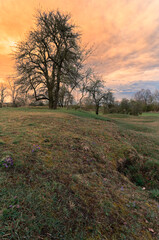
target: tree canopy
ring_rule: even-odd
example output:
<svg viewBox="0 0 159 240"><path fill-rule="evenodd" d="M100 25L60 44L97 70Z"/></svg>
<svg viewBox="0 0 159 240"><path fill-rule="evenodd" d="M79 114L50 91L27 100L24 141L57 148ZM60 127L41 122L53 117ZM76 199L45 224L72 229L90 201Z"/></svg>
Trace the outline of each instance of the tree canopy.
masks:
<svg viewBox="0 0 159 240"><path fill-rule="evenodd" d="M22 86L26 91L33 90L36 101L46 99L49 101L49 108L57 109L59 92L61 83L63 83L67 86L76 87L79 75L79 71L81 67L82 58L81 57L82 53L79 45L80 33L76 31L75 25L71 24L71 19L70 15L66 14L62 14L58 11L56 12L52 11L48 12L41 12L39 11L36 17L36 27L30 31L25 41L19 42L15 53L16 64L19 76L18 84Z"/></svg>

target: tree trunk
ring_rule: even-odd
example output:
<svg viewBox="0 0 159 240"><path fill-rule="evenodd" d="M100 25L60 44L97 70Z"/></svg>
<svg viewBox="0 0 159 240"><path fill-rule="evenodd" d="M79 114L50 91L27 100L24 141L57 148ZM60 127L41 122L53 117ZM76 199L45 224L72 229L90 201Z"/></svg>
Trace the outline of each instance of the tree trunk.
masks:
<svg viewBox="0 0 159 240"><path fill-rule="evenodd" d="M80 106L80 110L82 107L82 98L80 98L79 104Z"/></svg>
<svg viewBox="0 0 159 240"><path fill-rule="evenodd" d="M82 92L82 95L79 102L80 106L80 110L82 107L82 100L84 96Z"/></svg>
<svg viewBox="0 0 159 240"><path fill-rule="evenodd" d="M15 100L13 100L12 106L15 107L17 107Z"/></svg>
<svg viewBox="0 0 159 240"><path fill-rule="evenodd" d="M49 99L49 109L53 109L53 100L51 99Z"/></svg>
<svg viewBox="0 0 159 240"><path fill-rule="evenodd" d="M98 115L99 111L99 105L96 105L96 115Z"/></svg>
<svg viewBox="0 0 159 240"><path fill-rule="evenodd" d="M59 95L60 85L60 79L61 69L59 66L57 78L57 83L55 91L55 95L54 98L55 96L54 100L53 109L57 109Z"/></svg>
<svg viewBox="0 0 159 240"><path fill-rule="evenodd" d="M48 97L49 95L49 109L53 109L54 102L53 99L53 94L52 90L53 89L49 90Z"/></svg>
<svg viewBox="0 0 159 240"><path fill-rule="evenodd" d="M57 109L58 101L58 91L55 95L55 101L53 103L53 109Z"/></svg>

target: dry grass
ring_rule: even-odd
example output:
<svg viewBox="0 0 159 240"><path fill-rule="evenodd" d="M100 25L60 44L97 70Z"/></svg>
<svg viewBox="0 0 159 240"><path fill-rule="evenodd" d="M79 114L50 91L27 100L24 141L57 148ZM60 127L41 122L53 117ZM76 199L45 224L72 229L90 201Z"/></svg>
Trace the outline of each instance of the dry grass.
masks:
<svg viewBox="0 0 159 240"><path fill-rule="evenodd" d="M126 134L123 138L120 128L115 123L94 119L82 118L65 113L39 110L30 110L0 109L0 137L2 144L0 144L0 158L6 154L12 155L14 162L14 167L9 169L0 168L0 187L1 191L0 210L1 232L0 239L77 239L89 240L94 239L125 240L144 240L159 239L158 203L149 197L149 193L141 188L135 185L126 177L118 171L119 167L128 159L135 162L140 160L138 154L130 142L126 140Z"/></svg>

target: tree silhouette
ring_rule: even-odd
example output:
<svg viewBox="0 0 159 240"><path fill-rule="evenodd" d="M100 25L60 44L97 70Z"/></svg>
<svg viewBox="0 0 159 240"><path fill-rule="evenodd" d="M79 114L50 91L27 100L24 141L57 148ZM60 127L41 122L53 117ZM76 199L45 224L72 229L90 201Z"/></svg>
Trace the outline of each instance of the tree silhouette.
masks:
<svg viewBox="0 0 159 240"><path fill-rule="evenodd" d="M71 24L70 19L70 15L66 14L62 14L58 11L56 12L52 11L48 12L41 12L39 11L36 17L36 26L28 35L25 41L22 41L17 44L17 48L15 54L16 64L19 76L17 83L23 87L26 91L33 90L36 101L46 99L49 101L49 108L56 109L58 104L59 92L61 84L65 84L72 87L76 86L79 75L79 70L81 67L82 58L81 57L82 53L79 44L80 34L75 31L75 25Z"/></svg>

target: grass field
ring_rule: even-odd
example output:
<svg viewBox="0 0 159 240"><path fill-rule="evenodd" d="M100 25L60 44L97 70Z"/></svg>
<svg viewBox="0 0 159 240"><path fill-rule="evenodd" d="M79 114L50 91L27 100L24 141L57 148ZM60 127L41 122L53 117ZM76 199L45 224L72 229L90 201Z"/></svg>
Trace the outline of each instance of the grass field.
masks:
<svg viewBox="0 0 159 240"><path fill-rule="evenodd" d="M59 110L53 111L42 108L2 108L0 112L0 158L1 162L0 173L0 239L4 240L19 239L36 240L40 239L49 240L94 240L144 240L159 239L159 122L159 114L150 113L137 117L116 114L102 115L98 117L92 113L70 110Z"/></svg>

